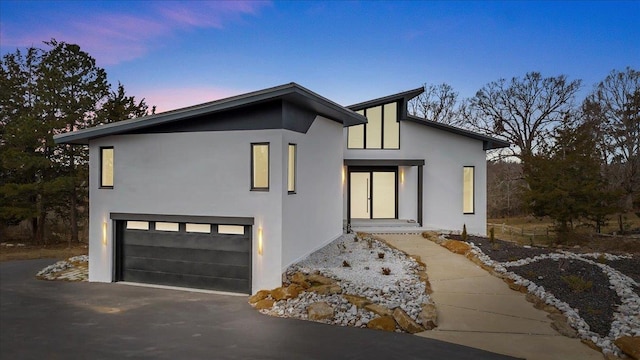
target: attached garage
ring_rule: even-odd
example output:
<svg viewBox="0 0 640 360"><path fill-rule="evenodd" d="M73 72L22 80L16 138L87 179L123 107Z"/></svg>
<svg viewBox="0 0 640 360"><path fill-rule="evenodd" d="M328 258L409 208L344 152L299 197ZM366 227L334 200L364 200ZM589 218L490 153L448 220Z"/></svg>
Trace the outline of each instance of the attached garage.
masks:
<svg viewBox="0 0 640 360"><path fill-rule="evenodd" d="M252 257L252 234L253 218L192 216L132 214L112 213L111 217L115 225L115 281L121 281L205 289L229 292L251 294Z"/></svg>

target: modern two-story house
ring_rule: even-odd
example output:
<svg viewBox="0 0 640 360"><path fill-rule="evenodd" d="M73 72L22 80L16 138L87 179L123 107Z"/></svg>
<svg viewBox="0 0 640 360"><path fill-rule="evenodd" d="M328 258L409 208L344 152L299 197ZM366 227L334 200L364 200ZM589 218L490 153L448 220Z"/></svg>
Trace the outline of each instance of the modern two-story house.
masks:
<svg viewBox="0 0 640 360"><path fill-rule="evenodd" d="M419 89L345 107L294 83L280 86L159 114L97 126L56 136L56 143L88 145L90 150L89 280L101 282L120 281L207 289L246 294L279 286L283 269L341 236L344 222L384 219L404 219L434 229L461 229L463 222L471 232L483 234L485 230L485 150L509 145L499 140L407 115L407 101L423 90Z"/></svg>

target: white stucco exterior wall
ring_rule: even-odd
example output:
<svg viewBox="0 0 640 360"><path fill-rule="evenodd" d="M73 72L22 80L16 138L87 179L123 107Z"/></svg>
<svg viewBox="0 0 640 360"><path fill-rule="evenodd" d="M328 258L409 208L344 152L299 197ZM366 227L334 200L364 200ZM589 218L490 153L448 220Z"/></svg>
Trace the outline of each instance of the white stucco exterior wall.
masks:
<svg viewBox="0 0 640 360"><path fill-rule="evenodd" d="M350 149L344 148L344 159L424 159L423 225L430 228L448 230L461 230L464 223L469 233L486 235L486 153L483 149L482 141L445 131L407 121L400 121L400 150L380 150ZM417 203L406 202L408 197L417 198L417 183L411 185L412 180L417 182L417 167L412 167L405 175L405 188L400 187L399 196L399 218L411 219L413 208L417 208ZM462 206L463 184L463 166L475 166L475 214L463 214ZM346 145L347 139L347 128L342 135ZM346 219L346 200L343 205L344 215Z"/></svg>
<svg viewBox="0 0 640 360"><path fill-rule="evenodd" d="M283 130L258 130L254 131L237 131L123 135L98 139L90 142L90 188L89 275L90 281L113 282L113 260L114 238L109 214L113 212L157 214L254 217L255 221L253 228L253 262L252 289L272 288L280 285L282 260L281 241L283 237L282 218L283 177L286 173L282 154L286 153L283 143ZM250 191L250 146L251 142L270 142L270 188L268 192ZM100 146L114 146L114 189L99 189ZM260 226L263 230L263 255L258 255L257 240L257 230ZM107 244L102 243L102 223L107 222Z"/></svg>
<svg viewBox="0 0 640 360"><path fill-rule="evenodd" d="M335 239L342 234L342 190L341 179L343 147L342 138L342 124L321 117L317 117L306 134L284 130L284 146L294 142L297 146L297 165L296 194L288 194L286 181L282 185L283 200L282 227L283 234L282 255L282 270L304 257ZM287 164L287 155L285 151L282 163ZM287 169L285 167L283 175L286 180Z"/></svg>

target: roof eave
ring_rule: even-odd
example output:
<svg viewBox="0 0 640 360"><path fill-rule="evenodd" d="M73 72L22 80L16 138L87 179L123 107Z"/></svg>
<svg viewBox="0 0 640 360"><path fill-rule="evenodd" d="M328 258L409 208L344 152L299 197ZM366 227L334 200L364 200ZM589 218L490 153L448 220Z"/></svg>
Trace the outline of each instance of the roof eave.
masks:
<svg viewBox="0 0 640 360"><path fill-rule="evenodd" d="M441 130L446 131L471 138L482 141L483 143L483 150L488 150L509 147L510 143L506 141L492 137L450 125L425 119L410 115L408 115L406 119L412 122L436 128Z"/></svg>
<svg viewBox="0 0 640 360"><path fill-rule="evenodd" d="M374 106L380 105L399 100L406 102L419 95L424 92L424 87L421 87L414 89L395 94L390 95L359 103L347 106L348 109L355 110L359 110Z"/></svg>

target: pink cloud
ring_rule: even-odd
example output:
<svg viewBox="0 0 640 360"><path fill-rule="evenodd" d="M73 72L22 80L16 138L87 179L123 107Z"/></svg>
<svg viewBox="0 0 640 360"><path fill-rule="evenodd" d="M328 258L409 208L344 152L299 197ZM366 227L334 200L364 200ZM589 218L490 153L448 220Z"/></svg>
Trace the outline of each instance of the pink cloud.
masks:
<svg viewBox="0 0 640 360"><path fill-rule="evenodd" d="M172 35L182 28L221 28L226 24L240 20L243 15L254 15L268 3L249 1L209 2L194 1L192 2L159 2L149 11L149 15L132 15L121 13L104 13L97 15L79 16L75 14L67 19L60 18L57 22L24 26L13 25L14 29L9 30L6 22L3 23L1 37L3 46L25 47L32 46L41 46L42 42L54 38L60 41L78 44L95 58L101 66L112 65L142 57L154 47L163 43L162 39Z"/></svg>
<svg viewBox="0 0 640 360"><path fill-rule="evenodd" d="M145 103L151 106L156 106L156 113L168 111L199 104L225 98L245 92L241 90L207 87L192 87L178 88L172 87L161 89L156 88L148 90L142 89L135 91L137 100L140 95L140 99L145 98Z"/></svg>

